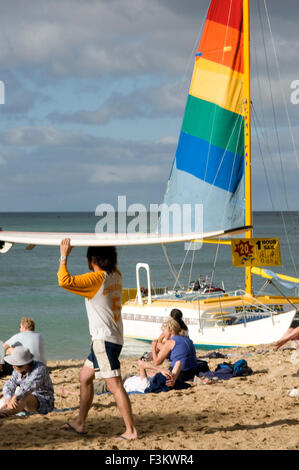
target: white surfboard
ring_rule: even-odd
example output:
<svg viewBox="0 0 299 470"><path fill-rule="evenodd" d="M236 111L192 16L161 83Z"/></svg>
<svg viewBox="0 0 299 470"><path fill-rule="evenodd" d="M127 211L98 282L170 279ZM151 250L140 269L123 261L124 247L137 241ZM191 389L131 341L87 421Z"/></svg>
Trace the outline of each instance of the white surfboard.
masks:
<svg viewBox="0 0 299 470"><path fill-rule="evenodd" d="M247 227L241 227L230 230L216 231L212 232L200 233L158 234L154 233L88 233L48 232L34 232L0 231L0 253L7 253L14 243L23 244L27 245L27 249L30 249L37 245L55 246L59 246L62 240L66 238L70 238L70 243L72 247L81 246L81 247L94 246L123 246L146 245L186 242L194 240L202 240L210 238L218 238L236 234L250 229Z"/></svg>

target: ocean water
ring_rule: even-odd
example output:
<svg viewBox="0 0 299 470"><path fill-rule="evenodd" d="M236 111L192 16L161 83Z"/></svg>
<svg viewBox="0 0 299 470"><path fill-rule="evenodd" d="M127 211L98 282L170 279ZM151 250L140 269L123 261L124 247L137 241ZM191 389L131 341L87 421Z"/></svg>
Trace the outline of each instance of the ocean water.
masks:
<svg viewBox="0 0 299 470"><path fill-rule="evenodd" d="M24 316L34 317L36 324L36 330L44 335L46 342L46 352L48 360L65 359L84 359L88 353L90 341L84 299L60 288L57 283L57 275L59 252L59 247L36 247L30 251L25 250L24 245L14 245L8 253L0 255L0 340L4 341L17 332L20 318ZM257 212L253 215L254 237L279 237L281 245L282 266L269 269L299 278L299 213ZM215 263L214 278L223 282L227 292L236 288L244 289L244 269L232 267L231 247L222 245L217 253L217 245L206 245L194 252L194 259L192 264L192 252L188 253L180 279L181 285L185 286L201 274L211 274ZM4 230L83 232L94 232L99 218L92 213L0 213L0 226ZM174 287L174 278L160 246L145 246L141 247L118 247L118 264L123 276L123 287L136 287L135 267L137 262L147 262L150 266L153 287ZM81 274L88 270L86 262L86 248L74 248L69 258L68 267L71 274ZM172 244L167 247L167 253L174 268L179 271L186 254L183 244ZM121 356L139 356L150 349L149 344L138 341L126 340ZM256 294L264 282L254 276L254 289ZM293 291L284 291L288 295L296 293ZM275 292L272 287L268 292Z"/></svg>

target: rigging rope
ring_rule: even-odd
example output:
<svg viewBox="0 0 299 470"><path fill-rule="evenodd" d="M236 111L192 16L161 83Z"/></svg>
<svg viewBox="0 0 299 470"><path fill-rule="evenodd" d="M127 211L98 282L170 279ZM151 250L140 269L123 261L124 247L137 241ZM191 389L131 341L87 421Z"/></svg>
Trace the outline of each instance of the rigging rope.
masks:
<svg viewBox="0 0 299 470"><path fill-rule="evenodd" d="M266 63L267 76L268 80L271 99L272 108L274 120L274 125L279 155L284 194L287 210L289 210L289 207L287 194L285 178L282 162L281 150L276 117L273 94L272 89L270 75L269 65L266 50L265 38L262 23L261 15L260 6L259 2L257 2L262 35L263 44L265 53ZM282 89L282 84L280 71L277 53L274 40L269 16L267 7L266 0L264 0L264 4L269 30L270 32L272 45L276 61L276 67L278 72L281 90L282 95L284 100L285 110L288 117L289 128L290 130L290 121L285 99L285 96ZM281 216L285 234L287 241L288 249L293 267L296 274L298 277L298 273L294 257L292 251L287 229L286 225L285 216L281 207ZM273 162L272 160L273 170L274 168ZM292 138L293 143L294 145L294 139ZM292 131L291 133L292 136L293 137ZM296 156L297 159L297 153Z"/></svg>
<svg viewBox="0 0 299 470"><path fill-rule="evenodd" d="M270 32L272 45L274 53L276 63L276 67L278 72L279 80L280 84L281 92L283 98L285 110L287 116L288 122L288 126L291 137L294 152L297 164L297 168L299 168L299 165L298 154L293 133L289 114L288 112L286 98L283 89L281 76L279 64L277 51L276 48L273 34L269 15L266 0L264 0L264 5L266 13L267 19L268 24Z"/></svg>
<svg viewBox="0 0 299 470"><path fill-rule="evenodd" d="M238 136L236 144L236 149L231 170L229 182L229 189L231 183L236 160L237 150L241 133L243 116L243 108L242 112L237 119L229 137L228 141L213 181L210 186L209 190L204 198L204 202L206 206L212 194L215 189L215 183L216 181L223 162L229 147L230 142L235 132L238 132ZM214 127L215 117L217 105L215 103L214 107L213 120L210 137L208 156L206 164L204 180L205 182L209 160L212 137L214 131ZM226 29L222 55L222 65L224 62L224 53L227 39L228 31L228 27L231 14L232 6L232 0L230 2L230 3L227 21L226 25ZM220 243L218 242L216 249L210 283L212 285L216 270L216 266L220 247ZM225 198L224 208L221 223L221 227L223 227L226 212L226 208L231 198L229 191ZM236 127L239 126L239 129Z"/></svg>
<svg viewBox="0 0 299 470"><path fill-rule="evenodd" d="M263 167L268 191L271 204L273 212L275 210L275 206L272 197L270 184L267 172L266 167L264 156L262 149L261 143L260 141L258 131L259 133L258 120L258 119L254 106L252 106L253 114L252 113L254 127L255 127L257 137L257 141L261 157ZM270 154L269 148L266 150L268 150Z"/></svg>
<svg viewBox="0 0 299 470"><path fill-rule="evenodd" d="M164 255L168 263L170 269L172 273L175 280L176 282L177 278L177 273L175 269L168 256L167 251L164 244L161 244ZM178 282L181 288L182 289L183 289L182 285Z"/></svg>
<svg viewBox="0 0 299 470"><path fill-rule="evenodd" d="M195 252L197 250L193 250L191 262L190 267L189 277L188 282L188 286L190 286L192 274L193 266L194 262Z"/></svg>
<svg viewBox="0 0 299 470"><path fill-rule="evenodd" d="M190 250L191 244L193 242L189 242L188 246L188 250L187 248L186 253L184 259L182 263L179 271L175 280L174 287L173 285L173 290L175 289L178 282L184 265L187 257Z"/></svg>

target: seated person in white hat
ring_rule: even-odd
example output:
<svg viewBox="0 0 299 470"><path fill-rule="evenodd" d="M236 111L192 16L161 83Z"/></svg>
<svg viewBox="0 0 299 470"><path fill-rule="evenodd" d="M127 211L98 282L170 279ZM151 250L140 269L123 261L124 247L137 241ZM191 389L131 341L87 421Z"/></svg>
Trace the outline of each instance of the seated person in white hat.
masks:
<svg viewBox="0 0 299 470"><path fill-rule="evenodd" d="M10 379L6 381L3 387L3 392L4 402L0 410L0 418L4 418L18 413L22 411L32 412L36 412L40 414L46 414L54 409L54 392L52 382L46 367L43 363L33 360L33 356L29 350L22 346L16 346L13 350L12 354L5 356L4 360L13 366L14 370Z"/></svg>

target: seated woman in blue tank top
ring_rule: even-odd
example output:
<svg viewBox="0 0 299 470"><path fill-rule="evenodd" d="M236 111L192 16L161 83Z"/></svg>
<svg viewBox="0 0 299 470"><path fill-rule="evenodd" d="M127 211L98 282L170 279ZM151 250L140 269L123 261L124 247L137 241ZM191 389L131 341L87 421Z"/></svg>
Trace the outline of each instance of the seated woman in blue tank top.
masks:
<svg viewBox="0 0 299 470"><path fill-rule="evenodd" d="M157 340L153 341L152 347L153 360L156 366L162 364L165 359L169 357L170 363L170 368L172 369L177 361L180 361L182 365L182 369L178 379L183 381L192 379L198 370L198 366L195 349L194 345L190 338L181 333L181 327L173 318L164 324L165 342L161 348L157 347Z"/></svg>

